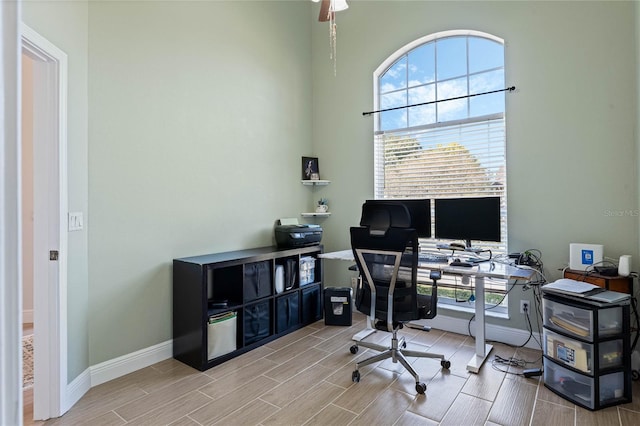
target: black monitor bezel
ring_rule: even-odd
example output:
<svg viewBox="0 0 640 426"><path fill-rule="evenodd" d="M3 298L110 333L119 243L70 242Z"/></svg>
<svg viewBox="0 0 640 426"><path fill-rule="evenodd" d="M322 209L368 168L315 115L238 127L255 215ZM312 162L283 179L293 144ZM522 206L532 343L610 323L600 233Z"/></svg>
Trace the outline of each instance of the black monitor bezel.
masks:
<svg viewBox="0 0 640 426"><path fill-rule="evenodd" d="M410 199L374 199L366 200L365 203L390 204L400 204L406 207L411 217L411 228L415 229L417 234L418 238L431 238L431 199L425 198L412 198ZM426 221L419 219L426 216Z"/></svg>
<svg viewBox="0 0 640 426"><path fill-rule="evenodd" d="M437 239L472 241L502 242L501 209L501 196L489 196L487 197L475 197L445 198L435 199L434 207L435 237Z"/></svg>

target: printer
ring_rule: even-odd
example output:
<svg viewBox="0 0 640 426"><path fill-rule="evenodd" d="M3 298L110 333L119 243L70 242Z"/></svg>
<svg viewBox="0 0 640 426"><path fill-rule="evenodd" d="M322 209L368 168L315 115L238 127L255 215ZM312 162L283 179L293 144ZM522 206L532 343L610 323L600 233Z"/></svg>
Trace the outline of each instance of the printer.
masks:
<svg viewBox="0 0 640 426"><path fill-rule="evenodd" d="M289 220L279 219L274 229L276 242L278 248L294 248L315 245L319 244L321 240L323 231L320 225L312 224L298 224L296 219Z"/></svg>

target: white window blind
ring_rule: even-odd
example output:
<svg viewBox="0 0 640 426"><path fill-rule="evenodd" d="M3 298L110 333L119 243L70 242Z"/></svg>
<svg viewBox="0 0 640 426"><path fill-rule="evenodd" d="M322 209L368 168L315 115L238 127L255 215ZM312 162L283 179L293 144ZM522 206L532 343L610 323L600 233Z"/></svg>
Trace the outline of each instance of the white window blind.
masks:
<svg viewBox="0 0 640 426"><path fill-rule="evenodd" d="M377 199L394 198L436 198L500 196L502 200L502 242L494 245L496 250L504 252L506 237L506 162L504 117L500 115L440 126L429 126L413 129L378 132L375 137L375 195Z"/></svg>
<svg viewBox="0 0 640 426"><path fill-rule="evenodd" d="M375 136L375 195L377 199L412 198L429 198L433 209L434 199L468 197L497 196L501 197L501 242L479 242L473 245L491 250L493 256L506 254L507 228L506 193L506 150L504 114L497 114L492 116L471 119L460 122L391 131L380 131ZM487 280L487 290L497 293L505 293L506 280ZM438 285L442 288L458 288L459 283L456 278L445 276ZM436 239L422 239L420 245L422 250L435 249ZM434 222L432 218L432 235L434 235ZM430 217L435 218L433 210ZM466 293L460 289L460 294Z"/></svg>

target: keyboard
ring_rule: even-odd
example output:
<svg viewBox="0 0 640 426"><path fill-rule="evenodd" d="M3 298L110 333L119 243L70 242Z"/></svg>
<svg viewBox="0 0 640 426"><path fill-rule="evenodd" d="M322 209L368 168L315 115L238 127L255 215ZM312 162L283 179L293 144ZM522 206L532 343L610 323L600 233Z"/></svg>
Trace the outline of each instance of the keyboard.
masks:
<svg viewBox="0 0 640 426"><path fill-rule="evenodd" d="M419 262L426 263L448 263L449 259L450 258L446 255L437 254L431 253L419 253L418 258Z"/></svg>
<svg viewBox="0 0 640 426"><path fill-rule="evenodd" d="M459 261L454 261L450 263L450 266L459 267L470 267L475 266L471 263Z"/></svg>

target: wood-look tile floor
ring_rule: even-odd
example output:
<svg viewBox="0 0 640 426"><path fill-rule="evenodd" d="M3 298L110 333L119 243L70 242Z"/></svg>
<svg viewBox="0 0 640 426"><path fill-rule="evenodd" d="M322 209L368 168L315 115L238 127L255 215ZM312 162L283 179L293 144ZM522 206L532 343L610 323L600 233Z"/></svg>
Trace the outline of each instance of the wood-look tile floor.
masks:
<svg viewBox="0 0 640 426"><path fill-rule="evenodd" d="M64 416L44 422L34 422L25 417L25 424L52 425L304 425L587 425L640 425L640 383L633 382L634 402L593 412L576 406L554 394L543 386L541 378L526 378L513 374L522 370L517 367L493 366L491 361L496 355L533 361L526 368L535 368L541 365L541 351L511 347L498 343L478 375L467 373L466 364L474 352L474 341L471 337L435 330L428 333L405 328L403 332L409 347L444 354L451 362L450 371L442 370L438 360L418 358L409 359L428 387L424 395L417 395L413 378L400 365L387 360L361 369L361 382L353 383L351 379L355 359L363 359L377 353L361 347L356 355L350 354L351 336L364 327L364 316L355 313L352 327L326 326L320 321L267 344L202 373L173 359L166 360L93 388ZM375 341L387 343L391 334L379 332L370 337Z"/></svg>

